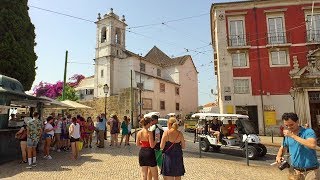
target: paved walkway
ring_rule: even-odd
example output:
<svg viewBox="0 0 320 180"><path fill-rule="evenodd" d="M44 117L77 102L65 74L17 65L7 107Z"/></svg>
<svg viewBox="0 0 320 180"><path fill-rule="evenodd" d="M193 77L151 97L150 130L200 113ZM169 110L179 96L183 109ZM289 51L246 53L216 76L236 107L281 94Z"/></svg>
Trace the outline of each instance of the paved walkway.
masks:
<svg viewBox="0 0 320 180"><path fill-rule="evenodd" d="M13 179L97 179L107 179L114 180L121 179L123 180L140 179L140 168L138 162L138 149L131 141L131 146L118 148L116 147L107 147L103 149L94 148L90 149L83 149L81 152L81 158L75 161L70 159L70 152L53 152L52 154L53 160L46 160L38 157L38 166L30 170L26 169L26 165L18 164L18 161L11 162L0 166L0 178ZM239 161L233 161L203 156L201 159L198 154L199 153L187 148L184 152L184 164L185 162L186 173L183 179L193 180L231 180L244 179L249 180L286 179L287 173L279 170L275 167L255 165L246 166L246 164ZM187 146L192 146L194 143L187 143Z"/></svg>

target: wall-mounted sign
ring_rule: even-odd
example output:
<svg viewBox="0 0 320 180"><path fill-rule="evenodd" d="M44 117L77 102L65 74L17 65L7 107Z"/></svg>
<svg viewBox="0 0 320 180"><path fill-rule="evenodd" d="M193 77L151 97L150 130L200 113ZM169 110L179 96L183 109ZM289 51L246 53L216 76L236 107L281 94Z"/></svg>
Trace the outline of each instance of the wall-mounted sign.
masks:
<svg viewBox="0 0 320 180"><path fill-rule="evenodd" d="M142 103L143 101L142 105L142 109L146 109L149 110L147 109L151 110L152 108L152 99L150 98L142 98Z"/></svg>
<svg viewBox="0 0 320 180"><path fill-rule="evenodd" d="M234 106L232 105L227 105L225 106L226 110L226 113L229 114L233 114L234 112Z"/></svg>
<svg viewBox="0 0 320 180"><path fill-rule="evenodd" d="M225 97L225 101L231 101L231 96L223 96Z"/></svg>
<svg viewBox="0 0 320 180"><path fill-rule="evenodd" d="M265 123L266 126L276 125L276 112L274 111L264 111L264 115Z"/></svg>
<svg viewBox="0 0 320 180"><path fill-rule="evenodd" d="M276 109L274 105L264 105L264 111L275 111L275 109Z"/></svg>

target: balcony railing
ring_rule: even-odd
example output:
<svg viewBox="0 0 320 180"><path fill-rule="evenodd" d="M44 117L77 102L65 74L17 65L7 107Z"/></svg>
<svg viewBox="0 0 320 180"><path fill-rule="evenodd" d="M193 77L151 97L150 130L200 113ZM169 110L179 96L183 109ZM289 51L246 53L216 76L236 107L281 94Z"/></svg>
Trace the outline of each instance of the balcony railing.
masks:
<svg viewBox="0 0 320 180"><path fill-rule="evenodd" d="M289 42L288 38L289 36L289 33L287 32L275 32L271 33L267 33L268 39L268 44L285 44ZM288 34L288 37L287 36Z"/></svg>
<svg viewBox="0 0 320 180"><path fill-rule="evenodd" d="M228 38L228 46L234 47L241 46L246 46L250 45L248 43L249 39L247 34L240 34L238 35L229 35Z"/></svg>
<svg viewBox="0 0 320 180"><path fill-rule="evenodd" d="M307 33L306 42L311 43L320 43L320 30L308 30Z"/></svg>

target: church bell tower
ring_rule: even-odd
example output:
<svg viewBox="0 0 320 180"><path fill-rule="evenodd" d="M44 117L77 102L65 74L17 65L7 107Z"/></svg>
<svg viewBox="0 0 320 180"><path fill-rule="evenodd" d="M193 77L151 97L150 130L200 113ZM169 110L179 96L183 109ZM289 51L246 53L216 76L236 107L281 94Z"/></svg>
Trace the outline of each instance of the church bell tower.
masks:
<svg viewBox="0 0 320 180"><path fill-rule="evenodd" d="M106 83L109 87L109 91L107 96L114 95L114 88L113 84L114 78L114 61L121 58L126 58L124 53L125 49L125 33L127 24L125 22L125 18L123 15L121 19L114 13L111 7L110 12L101 17L100 12L98 15L97 21L95 22L97 26L96 33L96 39L95 62L95 68L94 97L103 97L107 94L104 93L103 87Z"/></svg>

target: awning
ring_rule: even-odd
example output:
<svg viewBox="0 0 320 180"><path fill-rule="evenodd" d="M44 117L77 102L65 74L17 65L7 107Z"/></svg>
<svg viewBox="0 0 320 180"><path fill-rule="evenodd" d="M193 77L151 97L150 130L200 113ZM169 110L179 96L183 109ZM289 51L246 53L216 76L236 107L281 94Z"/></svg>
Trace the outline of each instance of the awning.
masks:
<svg viewBox="0 0 320 180"><path fill-rule="evenodd" d="M44 104L44 108L72 108L72 106L70 106L57 100L52 99L48 97L42 96L39 98L43 99L47 99L45 100L51 101Z"/></svg>
<svg viewBox="0 0 320 180"><path fill-rule="evenodd" d="M67 105L71 107L71 108L78 109L93 109L91 107L78 103L74 101L69 100L60 101L62 102L62 103Z"/></svg>

